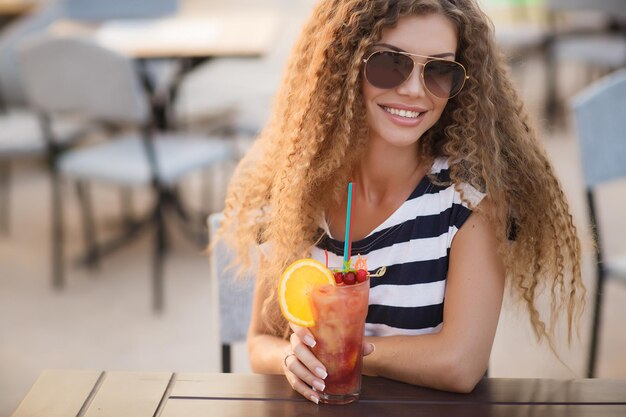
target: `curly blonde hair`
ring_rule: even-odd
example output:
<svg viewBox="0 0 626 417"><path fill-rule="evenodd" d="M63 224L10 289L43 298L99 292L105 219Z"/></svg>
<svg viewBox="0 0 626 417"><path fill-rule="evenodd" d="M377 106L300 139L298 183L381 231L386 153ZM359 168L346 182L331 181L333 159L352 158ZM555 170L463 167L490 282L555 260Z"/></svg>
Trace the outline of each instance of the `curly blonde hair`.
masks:
<svg viewBox="0 0 626 417"><path fill-rule="evenodd" d="M441 13L456 25L459 40L456 59L466 67L470 76L463 90L449 102L439 121L418 142L419 154L428 159L446 155L451 162L451 180L456 184L469 183L487 193L496 209L485 212L475 207L494 226L499 242L499 252L506 267L507 283L527 308L533 328L539 340L546 338L552 347L552 334L562 310L566 310L568 338L571 342L573 322L578 320L583 309L585 292L580 272L580 245L567 203L547 156L538 141L523 104L509 80L505 63L495 44L493 26L474 0L323 0L318 3L294 48L270 120L257 141L258 152L252 152L240 162L229 187L221 236L235 248L241 265L251 266L250 245L271 241L271 250L257 278L268 295L263 308L263 317L269 329L277 335L284 335L286 324L279 311L275 289L282 270L295 259L307 256L320 234L319 227L326 209L341 199L347 182L365 146L368 134L361 88L363 57L380 38L383 30L395 25L402 16ZM546 287L551 288L551 307L548 319L542 317L537 307L538 297Z"/></svg>

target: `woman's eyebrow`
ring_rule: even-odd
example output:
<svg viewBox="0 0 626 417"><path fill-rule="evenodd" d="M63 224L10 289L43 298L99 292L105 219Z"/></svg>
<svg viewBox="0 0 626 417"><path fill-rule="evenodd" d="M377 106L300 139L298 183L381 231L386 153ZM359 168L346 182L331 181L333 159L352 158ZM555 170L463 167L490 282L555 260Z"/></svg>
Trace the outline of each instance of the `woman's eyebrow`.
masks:
<svg viewBox="0 0 626 417"><path fill-rule="evenodd" d="M388 44L384 43L378 43L373 46L380 46L385 47L398 52L411 53L393 45ZM445 53L444 53L429 55L428 56L439 58L451 57L454 58L455 54L451 52L447 52Z"/></svg>

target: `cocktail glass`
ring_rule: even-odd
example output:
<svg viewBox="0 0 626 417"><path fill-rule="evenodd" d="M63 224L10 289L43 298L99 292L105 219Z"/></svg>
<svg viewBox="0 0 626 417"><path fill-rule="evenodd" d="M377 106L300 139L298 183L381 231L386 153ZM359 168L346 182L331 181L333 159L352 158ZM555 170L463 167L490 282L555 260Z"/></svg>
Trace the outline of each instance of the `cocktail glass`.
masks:
<svg viewBox="0 0 626 417"><path fill-rule="evenodd" d="M362 349L365 321L368 309L369 285L369 279L364 282L353 285L327 285L316 287L311 294L311 303L315 324L311 329L317 343L313 349L314 354L325 365L328 375L325 381L325 390L319 393L321 402L329 404L346 404L357 400L359 396L361 387L362 361Z"/></svg>

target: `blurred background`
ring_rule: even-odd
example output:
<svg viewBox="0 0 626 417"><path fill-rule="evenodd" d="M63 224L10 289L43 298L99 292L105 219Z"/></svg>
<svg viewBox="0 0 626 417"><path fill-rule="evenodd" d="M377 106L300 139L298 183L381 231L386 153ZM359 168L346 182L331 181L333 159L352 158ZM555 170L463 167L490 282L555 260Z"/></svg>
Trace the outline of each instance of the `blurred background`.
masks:
<svg viewBox="0 0 626 417"><path fill-rule="evenodd" d="M223 369L222 353L229 353L232 372L249 372L244 341L226 338L224 328L245 327L245 317L224 310L236 303L219 303L217 276L222 272L203 250L207 242L207 215L222 210L225 187L236 163L245 154L266 119L289 52L315 0L0 0L0 415L10 415L44 368L194 372L219 372ZM618 179L596 188L583 161L610 132L598 130L597 144L583 144L575 108L585 93L626 67L626 0L480 0L495 25L497 41L510 64L511 75L528 108L564 188L583 243L583 273L589 296L579 335L568 348L563 331L557 339L558 359L547 346L536 342L523 309L507 299L501 317L491 359L490 376L545 378L626 378L626 334L622 320L626 312L626 280L607 279L602 286L600 321L593 322L597 266L588 202L591 194L603 257L609 260L626 251L626 183ZM613 155L626 148L625 130L613 129ZM595 360L589 361L594 327L598 329ZM624 99L608 106L626 116Z"/></svg>

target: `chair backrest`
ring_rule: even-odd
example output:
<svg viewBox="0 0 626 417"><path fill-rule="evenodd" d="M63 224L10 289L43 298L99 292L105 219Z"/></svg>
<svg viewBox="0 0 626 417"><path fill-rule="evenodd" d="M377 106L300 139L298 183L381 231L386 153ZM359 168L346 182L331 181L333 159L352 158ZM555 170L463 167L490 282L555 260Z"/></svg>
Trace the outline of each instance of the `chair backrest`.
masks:
<svg viewBox="0 0 626 417"><path fill-rule="evenodd" d="M25 91L32 106L36 109L45 113L78 113L94 119L116 123L144 124L149 121L150 111L147 95L131 59L85 38L59 37L44 35L27 40L19 50L20 64Z"/></svg>
<svg viewBox="0 0 626 417"><path fill-rule="evenodd" d="M62 16L60 7L55 3L51 3L42 6L28 15L12 23L8 26L2 29L0 36L0 92L3 106L12 107L26 107L28 103L22 84L17 54L17 47L29 36L46 31L49 25Z"/></svg>
<svg viewBox="0 0 626 417"><path fill-rule="evenodd" d="M224 242L216 241L218 232L223 215L222 213L214 213L209 216L208 222L210 237L213 247L210 256L211 280L213 299L212 305L216 307L213 314L219 318L220 343L229 344L246 340L252 308L254 285L254 279L250 277L237 278L235 270L228 267L233 259L233 253Z"/></svg>
<svg viewBox="0 0 626 417"><path fill-rule="evenodd" d="M72 0L61 0L67 17L76 20L90 20L99 21L109 19L144 18L152 18L172 14L176 12L178 8L178 0Z"/></svg>
<svg viewBox="0 0 626 417"><path fill-rule="evenodd" d="M575 122L577 128L584 175L586 185L590 188L602 183L620 178L626 178L626 69L613 73L600 80L576 96L572 103Z"/></svg>

